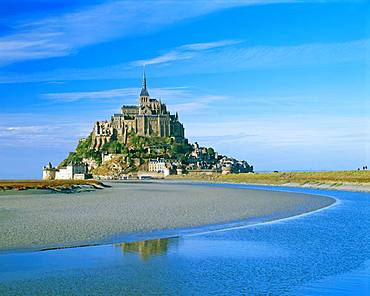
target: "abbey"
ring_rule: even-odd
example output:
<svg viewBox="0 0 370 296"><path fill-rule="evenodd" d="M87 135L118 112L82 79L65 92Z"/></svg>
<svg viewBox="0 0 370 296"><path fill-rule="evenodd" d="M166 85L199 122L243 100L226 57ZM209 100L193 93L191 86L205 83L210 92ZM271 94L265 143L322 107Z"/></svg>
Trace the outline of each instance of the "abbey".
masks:
<svg viewBox="0 0 370 296"><path fill-rule="evenodd" d="M172 137L178 142L184 141L184 129L183 124L179 122L178 114L174 115L167 111L166 105L159 100L151 98L147 89L147 83L145 71L144 71L142 87L139 98L139 105L125 105L121 107L120 113L113 115L109 121L99 121L95 123L92 135L92 149L99 150L105 143L109 143L112 138L117 138L117 140L123 144L126 144L130 133L134 133L140 136L155 137Z"/></svg>
<svg viewBox="0 0 370 296"><path fill-rule="evenodd" d="M49 164L43 168L43 179L83 179L87 178L110 179L119 179L131 177L138 178L146 177L161 178L171 174L182 174L191 172L197 174L229 174L253 172L253 167L246 162L218 154L213 148L202 147L196 142L192 145L185 137L183 124L179 120L178 114L171 114L167 109L166 105L159 100L150 97L147 87L147 81L144 69L142 87L138 99L139 105L123 105L119 114L113 114L109 120L95 122L93 129L87 138L80 139L75 151L70 153L56 168Z"/></svg>

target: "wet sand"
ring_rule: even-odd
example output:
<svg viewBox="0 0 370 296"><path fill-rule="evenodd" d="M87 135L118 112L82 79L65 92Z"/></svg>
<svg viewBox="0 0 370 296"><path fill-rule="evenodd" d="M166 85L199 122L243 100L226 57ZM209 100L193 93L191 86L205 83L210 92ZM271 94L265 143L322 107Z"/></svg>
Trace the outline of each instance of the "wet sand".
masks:
<svg viewBox="0 0 370 296"><path fill-rule="evenodd" d="M71 246L77 246L85 244L97 244L108 240L116 235L167 229L190 227L270 216L282 218L316 210L328 206L333 203L334 199L322 196L215 186L158 182L140 182L134 183L123 182L119 183L111 183L112 187L91 192L84 192L71 194L51 193L31 193L24 192L8 194L4 193L0 195L0 251L32 249L38 250L48 248Z"/></svg>

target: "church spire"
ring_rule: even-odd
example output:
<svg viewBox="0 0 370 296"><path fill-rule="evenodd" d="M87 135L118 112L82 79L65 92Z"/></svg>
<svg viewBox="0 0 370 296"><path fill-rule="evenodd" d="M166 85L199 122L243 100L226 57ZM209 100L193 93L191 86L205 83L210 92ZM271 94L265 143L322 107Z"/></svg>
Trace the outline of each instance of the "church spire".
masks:
<svg viewBox="0 0 370 296"><path fill-rule="evenodd" d="M145 64L143 67L143 81L142 85L143 89L146 89L147 88L146 73L145 68Z"/></svg>
<svg viewBox="0 0 370 296"><path fill-rule="evenodd" d="M146 75L145 66L144 64L143 71L143 76L142 87L141 91L140 96L148 96L149 98L149 94L147 90L147 82Z"/></svg>

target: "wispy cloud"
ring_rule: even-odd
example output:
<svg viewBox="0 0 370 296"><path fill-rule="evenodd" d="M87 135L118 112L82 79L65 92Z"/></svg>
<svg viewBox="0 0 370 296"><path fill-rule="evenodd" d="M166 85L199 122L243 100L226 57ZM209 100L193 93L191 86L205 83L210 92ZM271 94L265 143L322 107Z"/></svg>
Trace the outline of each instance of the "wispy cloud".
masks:
<svg viewBox="0 0 370 296"><path fill-rule="evenodd" d="M137 95L139 90L138 88L126 88L122 89L114 89L97 91L83 92L70 92L54 93L50 93L42 95L43 98L54 101L59 102L73 102L83 100L99 100L106 99L119 98L133 96Z"/></svg>
<svg viewBox="0 0 370 296"><path fill-rule="evenodd" d="M60 69L53 71L25 75L6 73L0 74L0 83L12 83L38 81L105 79L130 78L137 78L141 71L140 64L151 64L150 71L152 77L161 77L199 73L221 73L252 69L298 67L341 63L357 61L370 61L370 39L352 41L333 43L315 43L286 46L248 46L247 42L232 40L225 40L208 43L187 44L177 47L147 60L133 61L107 67L83 69Z"/></svg>
<svg viewBox="0 0 370 296"><path fill-rule="evenodd" d="M86 137L88 135L90 126L77 121L61 122L33 125L35 124L27 125L0 125L0 147L18 146L19 147L23 146L30 147L56 147L63 145L74 146L78 138Z"/></svg>
<svg viewBox="0 0 370 296"><path fill-rule="evenodd" d="M122 88L118 89L111 89L95 91L73 92L51 93L43 94L42 97L46 99L58 102L73 102L83 100L99 100L119 98L120 99L127 99L131 101L133 98L137 98L140 92L140 88ZM189 92L187 87L169 87L167 88L151 88L150 92L152 96L160 98L165 97L170 99L183 97L190 93Z"/></svg>
<svg viewBox="0 0 370 296"><path fill-rule="evenodd" d="M184 45L179 47L179 49L187 50L192 51L199 51L212 49L222 47L238 44L242 42L243 41L235 40L224 40L220 41L203 43L196 43Z"/></svg>
<svg viewBox="0 0 370 296"><path fill-rule="evenodd" d="M159 99L164 98L169 107L170 110L174 112L176 111L190 113L203 110L213 104L214 102L227 99L227 96L217 95L206 93L199 95L198 91L184 86L179 87L153 88L150 89L151 97ZM135 104L140 90L139 88L123 88L119 89L112 89L95 91L79 92L48 93L42 95L43 98L49 100L59 103L70 103L78 101L95 100L104 100L113 99L125 104Z"/></svg>
<svg viewBox="0 0 370 296"><path fill-rule="evenodd" d="M341 63L351 61L362 61L370 60L370 39L366 39L336 43L314 43L289 46L248 46L246 42L234 41L223 41L211 43L205 43L185 45L153 58L146 61L141 61L137 64L143 63L152 64L153 72L166 73L174 72L178 74L206 72L204 73L223 72L247 69L299 66ZM159 67L155 68L156 64L164 64Z"/></svg>
<svg viewBox="0 0 370 296"><path fill-rule="evenodd" d="M188 133L193 138L210 145L212 144L224 147L237 143L243 147L243 144L262 144L271 148L287 148L291 149L301 147L308 149L312 147L320 148L326 146L334 147L336 144L343 149L353 146L353 142L357 145L370 145L370 131L363 130L362 127L368 123L367 117L346 117L340 116L327 118L323 118L311 115L299 116L290 115L279 119L274 116L270 116L265 118L252 119L248 119L233 121L231 117L221 122L214 121L202 122L192 122L188 123L187 128ZM360 131L353 134L354 130ZM233 150L236 147L230 146Z"/></svg>
<svg viewBox="0 0 370 296"><path fill-rule="evenodd" d="M234 121L230 119L219 123L214 121L203 124L197 123L188 123L186 131L192 141L197 141L202 145L215 147L219 153L245 159L253 164L257 170L295 170L300 169L304 170L313 169L332 170L340 168L350 168L355 169L359 166L368 163L369 159L366 154L370 146L370 132L363 129L367 119L363 117L347 118L340 117L320 118L312 116L300 117L289 116L282 118L273 118L269 117L249 120ZM354 129L360 132L353 133Z"/></svg>
<svg viewBox="0 0 370 296"><path fill-rule="evenodd" d="M135 66L152 65L159 64L168 63L180 60L185 60L194 58L200 51L209 51L213 49L234 45L242 42L243 41L231 40L223 40L221 41L204 43L200 43L188 44L180 46L168 52L153 58L145 60L141 60L133 62L132 65Z"/></svg>
<svg viewBox="0 0 370 296"><path fill-rule="evenodd" d="M0 37L0 66L22 61L45 58L65 56L70 54L82 47L132 35L143 34L182 20L195 17L224 9L241 6L294 2L301 2L290 0L265 0L203 1L161 1L116 1L90 7L81 11L66 13L62 15L49 17L42 19L12 24L13 33ZM199 45L192 48L196 51Z"/></svg>
<svg viewBox="0 0 370 296"><path fill-rule="evenodd" d="M185 102L181 103L169 104L169 108L172 110L178 111L183 113L184 114L190 113L192 114L200 112L204 112L204 109L209 108L215 103L218 101L223 101L228 99L228 97L226 96L214 95L203 95L199 96L199 95L192 94L185 97Z"/></svg>
<svg viewBox="0 0 370 296"><path fill-rule="evenodd" d="M22 146L33 147L57 147L63 145L67 147L72 147L76 144L78 139L87 136L91 130L94 119L100 118L93 109L88 116L81 116L77 113L73 113L65 115L35 114L16 113L12 114L6 113L0 114L0 147L18 147ZM200 112L218 101L227 99L226 97L209 94L205 92L199 96L197 91L188 87L168 87L164 88L156 88L150 89L151 96L158 98L165 98L169 110L173 113L177 111L181 112L181 115L194 114L194 112ZM85 92L75 92L51 93L43 94L44 99L60 104L63 103L67 105L78 101L95 100L99 100L104 101L108 99L116 100L116 108L111 112L117 112L121 104L137 104L136 99L140 90L137 88L125 88L121 89L113 89ZM101 119L108 119L111 113L107 112ZM25 123L23 118L28 118Z"/></svg>

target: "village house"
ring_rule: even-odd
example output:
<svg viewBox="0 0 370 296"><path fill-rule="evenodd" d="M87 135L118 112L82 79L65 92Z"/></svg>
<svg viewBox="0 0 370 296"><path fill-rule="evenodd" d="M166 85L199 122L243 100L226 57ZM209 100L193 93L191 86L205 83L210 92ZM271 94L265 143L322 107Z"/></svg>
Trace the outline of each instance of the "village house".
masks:
<svg viewBox="0 0 370 296"><path fill-rule="evenodd" d="M171 164L167 162L163 159L151 159L148 164L148 171L151 172L163 173L164 176L167 176L171 174L171 170L172 168Z"/></svg>

